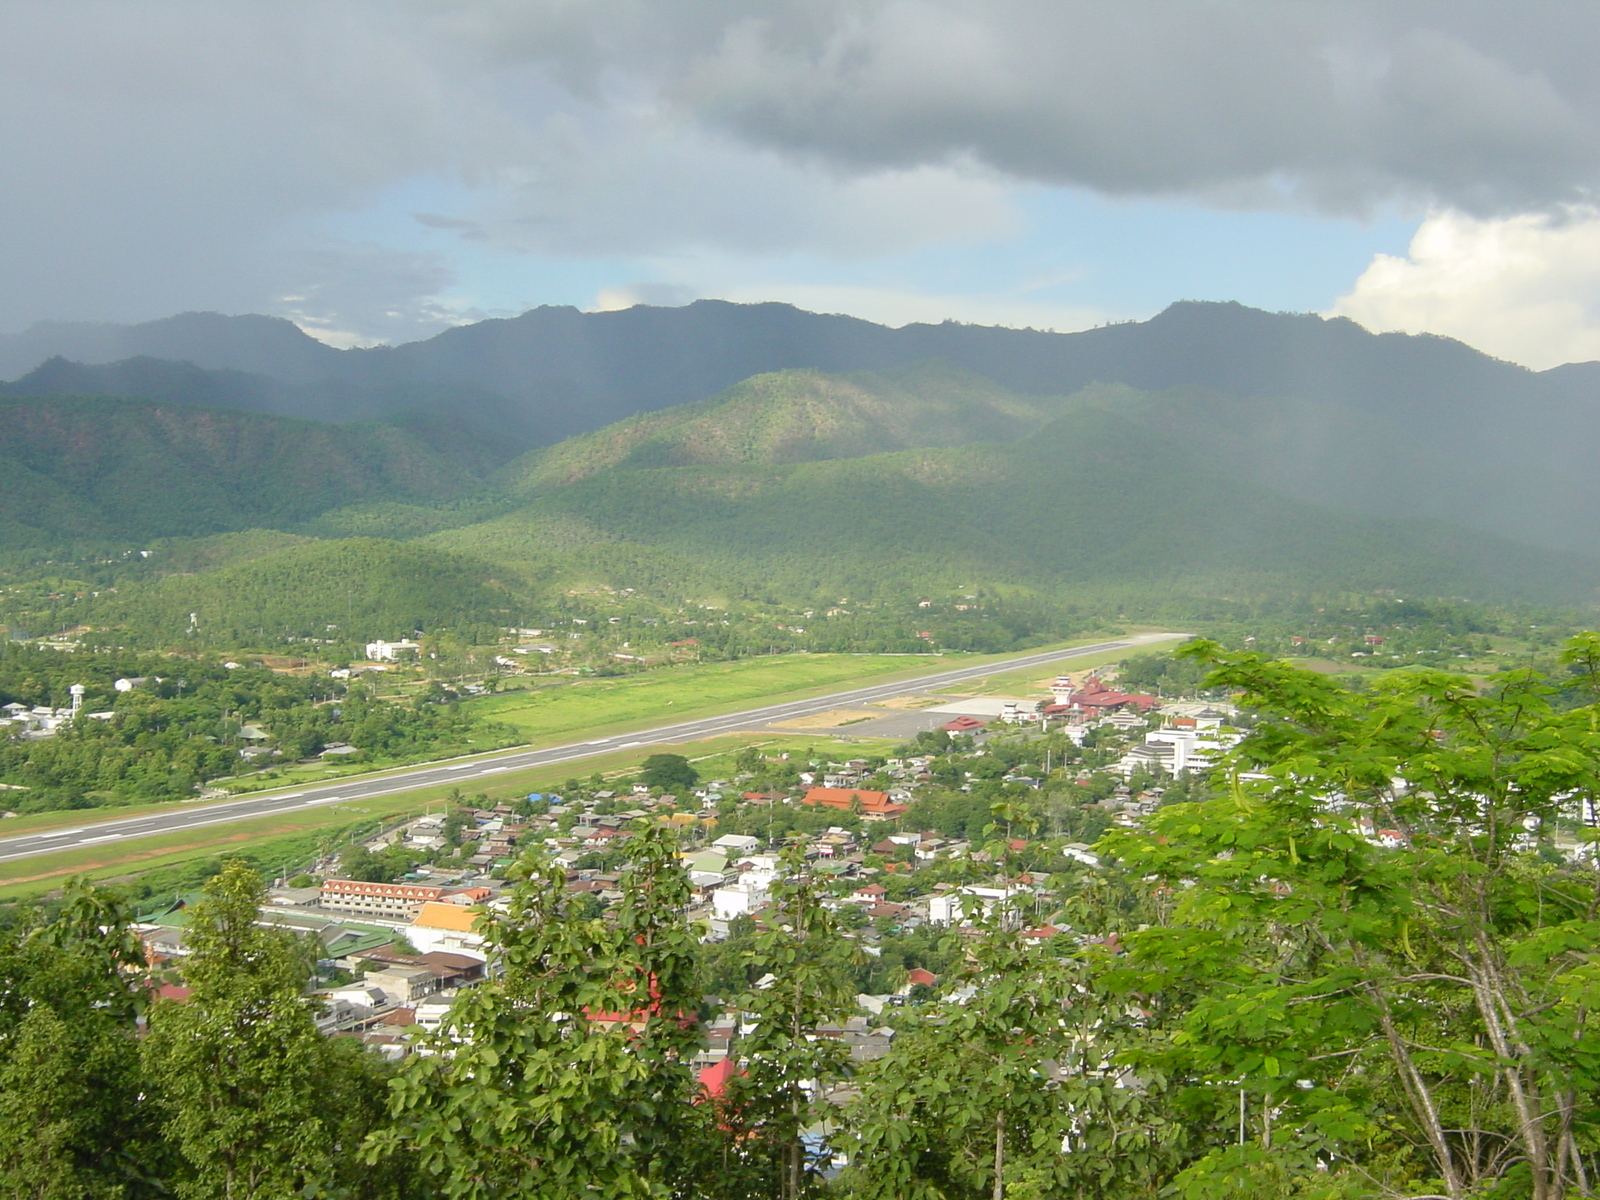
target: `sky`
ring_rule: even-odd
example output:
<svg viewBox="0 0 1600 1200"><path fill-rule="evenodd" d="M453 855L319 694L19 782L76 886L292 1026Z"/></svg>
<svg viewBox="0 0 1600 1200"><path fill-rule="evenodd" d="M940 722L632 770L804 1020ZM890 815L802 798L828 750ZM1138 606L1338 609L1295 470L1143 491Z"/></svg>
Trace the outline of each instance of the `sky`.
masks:
<svg viewBox="0 0 1600 1200"><path fill-rule="evenodd" d="M1373 329L1442 333L1535 368L1600 357L1600 78L1589 62L1600 36L1600 6L1551 0L657 0L2 0L0 17L0 333L43 320L141 321L190 310L281 314L336 346L414 340L455 324L553 303L600 309L711 298L779 301L896 324L945 320L1067 330L1150 316L1177 299L1229 299L1264 308L1346 315Z"/></svg>

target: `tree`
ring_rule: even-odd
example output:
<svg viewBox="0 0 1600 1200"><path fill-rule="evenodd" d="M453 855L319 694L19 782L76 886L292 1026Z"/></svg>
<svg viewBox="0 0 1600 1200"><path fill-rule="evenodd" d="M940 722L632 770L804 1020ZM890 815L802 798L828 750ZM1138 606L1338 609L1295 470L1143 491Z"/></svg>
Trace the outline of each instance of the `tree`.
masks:
<svg viewBox="0 0 1600 1200"><path fill-rule="evenodd" d="M790 845L783 854L784 877L772 888L775 906L754 942L754 973L770 980L745 994L740 1006L753 1017L755 1027L741 1043L748 1062L747 1073L733 1084L724 1117L756 1178L785 1200L793 1200L814 1190L820 1181L819 1165L803 1134L825 1109L824 1091L851 1072L848 1052L839 1040L817 1036L820 1026L843 1023L855 1010L851 953L810 874L799 845Z"/></svg>
<svg viewBox="0 0 1600 1200"><path fill-rule="evenodd" d="M370 1140L365 1157L374 1163L403 1147L413 1147L443 1196L463 1200L519 1195L550 1197L692 1195L701 1179L687 1164L698 1162L710 1125L690 1102L695 1082L686 1065L698 1037L695 936L681 916L690 892L669 833L646 827L629 843L634 855L614 921L576 917L567 909L564 868L539 857L523 858L506 914L486 917L486 938L506 972L502 978L461 994L426 1055L410 1060L391 1096L392 1127Z"/></svg>
<svg viewBox="0 0 1600 1200"><path fill-rule="evenodd" d="M52 920L27 926L0 940L0 1126L9 1132L0 1142L0 1194L20 1200L133 1200L167 1194L160 1181L169 1164L141 1072L135 1025L140 999L131 971L143 965L142 945L128 932L129 913L108 894L75 880L67 885L64 905Z"/></svg>
<svg viewBox="0 0 1600 1200"><path fill-rule="evenodd" d="M970 950L969 995L928 1006L904 1026L890 1054L868 1067L859 1080L860 1097L845 1114L854 1142L847 1182L861 1200L997 1200L1006 1195L1095 1197L1145 1194L1174 1160L1182 1129L1167 1110L1158 1077L1131 1078L1115 1064L1116 1054L1137 1030L1136 1014L1094 984L1091 954L1079 954L1075 941L1041 945L1009 928L1008 914L997 909Z"/></svg>
<svg viewBox="0 0 1600 1200"><path fill-rule="evenodd" d="M325 1042L316 1028L289 934L256 925L265 890L259 875L236 858L206 884L205 897L193 907L187 931L191 952L184 965L184 979L192 994L186 1002L158 1001L151 1009L143 1062L164 1114L165 1132L185 1163L176 1184L178 1195L195 1200L276 1200L335 1177L340 1096L330 1094L325 1073Z"/></svg>
<svg viewBox="0 0 1600 1200"><path fill-rule="evenodd" d="M1202 644L1185 652L1214 665L1206 685L1227 687L1263 717L1227 763L1216 800L1161 808L1141 833L1113 834L1104 843L1135 876L1151 879L1165 918L1126 937L1127 955L1106 979L1149 1009L1151 1037L1128 1060L1184 1081L1187 1109L1209 1129L1210 1148L1179 1179L1189 1195L1220 1195L1314 1176L1364 1192L1464 1197L1499 1193L1551 1200L1592 1191L1600 1132L1600 969L1600 892L1593 855L1541 851L1562 837L1593 835L1577 826L1600 792L1600 706L1559 707L1554 683L1532 671L1504 672L1483 689L1461 676L1421 670L1391 673L1360 695L1311 672ZM1600 680L1600 636L1586 633L1569 644L1564 660L1591 696Z"/></svg>
<svg viewBox="0 0 1600 1200"><path fill-rule="evenodd" d="M690 790L700 781L698 772L685 756L667 753L651 754L644 760L639 777L639 782L651 788L659 788L663 790Z"/></svg>

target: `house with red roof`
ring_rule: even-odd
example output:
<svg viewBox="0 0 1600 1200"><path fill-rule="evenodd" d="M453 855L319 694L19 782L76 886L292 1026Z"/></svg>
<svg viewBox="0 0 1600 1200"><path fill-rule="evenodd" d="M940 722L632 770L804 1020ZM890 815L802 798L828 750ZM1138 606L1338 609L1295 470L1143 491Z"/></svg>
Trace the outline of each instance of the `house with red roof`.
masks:
<svg viewBox="0 0 1600 1200"><path fill-rule="evenodd" d="M971 716L961 715L939 728L950 734L970 734L984 728L986 722Z"/></svg>
<svg viewBox="0 0 1600 1200"><path fill-rule="evenodd" d="M1158 707L1161 703L1158 697L1146 694L1121 692L1104 684L1096 677L1090 677L1081 689L1073 693L1066 707L1084 713L1104 714L1130 708L1142 713ZM1050 706L1054 709L1061 706Z"/></svg>
<svg viewBox="0 0 1600 1200"><path fill-rule="evenodd" d="M731 1079L740 1073L734 1058L728 1057L697 1072L697 1080L706 1099L717 1100L723 1096Z"/></svg>
<svg viewBox="0 0 1600 1200"><path fill-rule="evenodd" d="M888 819L899 816L908 811L908 806L892 802L888 793L864 789L845 788L811 787L802 798L802 803L809 806L822 806L844 811L855 811L858 805L862 817Z"/></svg>

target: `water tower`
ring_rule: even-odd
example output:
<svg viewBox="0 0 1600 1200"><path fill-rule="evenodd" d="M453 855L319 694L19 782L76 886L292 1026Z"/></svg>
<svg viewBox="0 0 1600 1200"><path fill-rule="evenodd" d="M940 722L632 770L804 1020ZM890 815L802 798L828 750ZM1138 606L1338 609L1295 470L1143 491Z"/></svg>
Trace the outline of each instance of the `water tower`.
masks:
<svg viewBox="0 0 1600 1200"><path fill-rule="evenodd" d="M86 686L80 683L72 685L69 689L71 700L70 715L75 718L80 711L86 691Z"/></svg>

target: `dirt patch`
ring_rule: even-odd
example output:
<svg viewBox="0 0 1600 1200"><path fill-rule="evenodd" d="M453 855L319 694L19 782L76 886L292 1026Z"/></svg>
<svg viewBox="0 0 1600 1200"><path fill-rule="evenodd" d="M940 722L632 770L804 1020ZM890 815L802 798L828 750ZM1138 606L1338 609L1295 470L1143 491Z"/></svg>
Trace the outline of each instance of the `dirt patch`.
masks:
<svg viewBox="0 0 1600 1200"><path fill-rule="evenodd" d="M915 710L929 708L942 702L941 698L932 696L902 696L874 702L873 707L886 709L901 710Z"/></svg>

